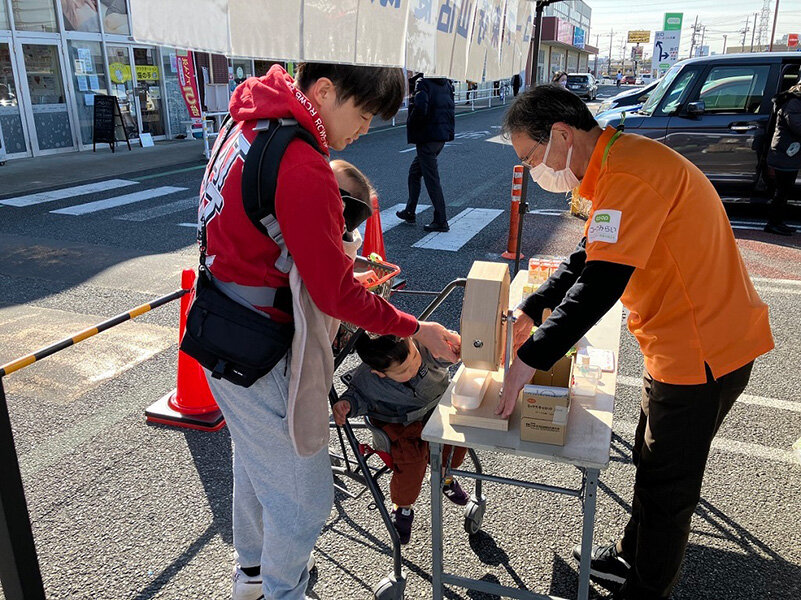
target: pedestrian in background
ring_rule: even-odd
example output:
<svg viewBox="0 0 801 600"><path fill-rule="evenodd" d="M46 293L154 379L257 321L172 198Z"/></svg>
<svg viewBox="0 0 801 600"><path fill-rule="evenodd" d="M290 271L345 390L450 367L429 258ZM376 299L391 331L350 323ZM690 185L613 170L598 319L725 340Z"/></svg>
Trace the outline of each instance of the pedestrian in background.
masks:
<svg viewBox="0 0 801 600"><path fill-rule="evenodd" d="M511 82L513 93L515 97L517 96L521 86L521 77L519 73L513 75Z"/></svg>
<svg viewBox="0 0 801 600"><path fill-rule="evenodd" d="M796 229L785 224L786 210L788 198L793 189L801 164L801 80L793 86L773 99L776 115L776 124L767 158L773 185L773 197L770 204L767 223L764 230L770 233L789 236L795 233Z"/></svg>
<svg viewBox="0 0 801 600"><path fill-rule="evenodd" d="M409 169L408 180L409 197L405 208L395 214L407 223L414 224L416 220L416 210L421 189L421 178L425 180L426 189L434 207L434 213L432 222L424 226L424 231L449 232L444 196L442 190L438 171L437 158L447 142L454 139L455 119L454 89L451 81L445 78L427 78L420 74L414 78L414 90L407 120L407 142L416 146L416 155Z"/></svg>
<svg viewBox="0 0 801 600"><path fill-rule="evenodd" d="M621 71L619 69L616 76L616 87L620 87L622 82L623 76Z"/></svg>
<svg viewBox="0 0 801 600"><path fill-rule="evenodd" d="M557 84L565 88L567 84L567 73L564 71L558 71L553 75L552 79L552 83Z"/></svg>

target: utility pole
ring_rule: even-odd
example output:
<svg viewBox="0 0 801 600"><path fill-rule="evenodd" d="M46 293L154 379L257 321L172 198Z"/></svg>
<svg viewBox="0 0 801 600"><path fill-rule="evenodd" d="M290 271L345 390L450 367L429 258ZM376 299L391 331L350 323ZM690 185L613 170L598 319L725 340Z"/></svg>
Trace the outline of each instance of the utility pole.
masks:
<svg viewBox="0 0 801 600"><path fill-rule="evenodd" d="M752 35L750 51L752 54L754 50L754 43L755 35L757 28L755 25L752 29ZM754 13L754 24L756 25L757 21L758 13Z"/></svg>
<svg viewBox="0 0 801 600"><path fill-rule="evenodd" d="M746 38L747 33L749 30L750 14L748 18L747 16L745 27L741 30L738 32L742 34L741 47L744 49Z"/></svg>
<svg viewBox="0 0 801 600"><path fill-rule="evenodd" d="M724 42L722 54L724 54L726 53L727 35L725 34L723 34Z"/></svg>
<svg viewBox="0 0 801 600"><path fill-rule="evenodd" d="M692 28L693 33L692 34L691 42L690 53L689 57L692 58L694 49L696 44L696 36L698 25L698 15L696 15L695 23Z"/></svg>
<svg viewBox="0 0 801 600"><path fill-rule="evenodd" d="M595 55L594 75L597 79L598 75L598 56L599 50ZM597 50L599 47L599 39L600 35L596 33L596 42L595 46Z"/></svg>
<svg viewBox="0 0 801 600"><path fill-rule="evenodd" d="M612 50L613 44L614 30L611 30L610 34L609 62L608 66L607 73L611 78L612 76Z"/></svg>
<svg viewBox="0 0 801 600"><path fill-rule="evenodd" d="M776 3L773 23L771 37L769 43L769 52L773 52L773 47L775 35L777 19L778 15L779 5L779 0L776 0Z"/></svg>
<svg viewBox="0 0 801 600"><path fill-rule="evenodd" d="M702 25L701 32L701 38L700 47L703 47L704 43L706 26L704 25Z"/></svg>

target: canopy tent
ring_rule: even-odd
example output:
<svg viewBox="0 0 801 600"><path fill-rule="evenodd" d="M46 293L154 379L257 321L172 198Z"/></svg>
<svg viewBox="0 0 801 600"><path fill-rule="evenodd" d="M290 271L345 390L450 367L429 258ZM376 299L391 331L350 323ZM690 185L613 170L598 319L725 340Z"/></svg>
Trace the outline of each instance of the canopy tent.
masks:
<svg viewBox="0 0 801 600"><path fill-rule="evenodd" d="M130 0L133 35L135 41L235 56L281 60L335 62L366 65L398 66L436 76L448 77L457 80L496 80L520 72L525 66L534 17L535 3L529 0L227 0Z"/></svg>

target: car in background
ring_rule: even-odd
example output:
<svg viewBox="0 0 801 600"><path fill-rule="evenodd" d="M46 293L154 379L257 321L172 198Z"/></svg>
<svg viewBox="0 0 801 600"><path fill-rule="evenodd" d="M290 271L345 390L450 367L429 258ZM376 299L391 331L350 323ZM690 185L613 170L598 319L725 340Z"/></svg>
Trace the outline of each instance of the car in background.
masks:
<svg viewBox="0 0 801 600"><path fill-rule="evenodd" d="M597 80L589 73L569 73L567 76L566 88L580 97L583 97L590 101L596 99L598 87Z"/></svg>
<svg viewBox="0 0 801 600"><path fill-rule="evenodd" d="M636 84L636 77L633 75L625 75L622 80L622 84L632 85Z"/></svg>
<svg viewBox="0 0 801 600"><path fill-rule="evenodd" d="M604 112L621 107L626 106L631 110L633 106L642 106L648 98L650 94L659 82L657 81L643 87L626 90L610 98L603 101L600 105L597 111L599 115Z"/></svg>
<svg viewBox="0 0 801 600"><path fill-rule="evenodd" d="M675 64L658 83L638 112L627 112L623 121L624 130L656 139L680 153L703 171L721 195L749 199L766 197L765 160L775 124L772 119L772 97L796 83L801 72L801 54L793 52L732 54L693 58ZM606 120L607 125L618 127L621 123L621 117L613 117ZM801 180L798 180L792 198L801 198Z"/></svg>

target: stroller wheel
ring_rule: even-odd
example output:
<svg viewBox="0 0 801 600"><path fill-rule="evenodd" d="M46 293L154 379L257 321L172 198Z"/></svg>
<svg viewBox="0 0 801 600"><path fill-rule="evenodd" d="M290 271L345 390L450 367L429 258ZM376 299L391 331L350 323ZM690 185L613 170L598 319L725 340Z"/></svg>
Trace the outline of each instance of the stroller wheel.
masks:
<svg viewBox="0 0 801 600"><path fill-rule="evenodd" d="M403 600L406 583L405 575L398 579L395 576L393 572L377 584L373 589L373 596L375 600Z"/></svg>
<svg viewBox="0 0 801 600"><path fill-rule="evenodd" d="M486 508L486 499L482 497L480 500L473 496L472 496L464 511L465 517L464 524L464 528L468 535L475 535L481 528Z"/></svg>

